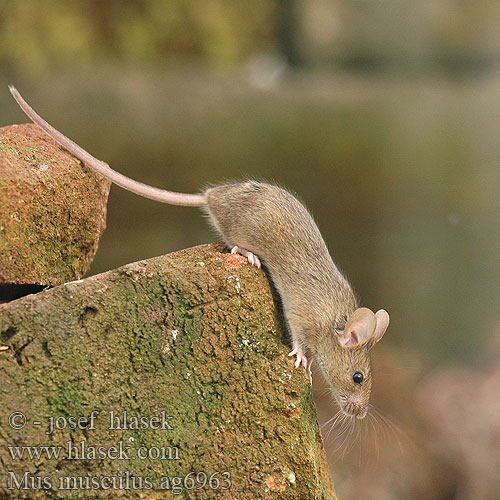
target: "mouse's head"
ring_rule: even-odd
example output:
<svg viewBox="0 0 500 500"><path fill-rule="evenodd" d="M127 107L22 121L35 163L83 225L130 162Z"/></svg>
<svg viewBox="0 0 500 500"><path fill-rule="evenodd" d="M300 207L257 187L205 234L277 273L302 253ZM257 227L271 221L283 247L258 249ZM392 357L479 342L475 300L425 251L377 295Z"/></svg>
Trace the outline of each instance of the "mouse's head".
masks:
<svg viewBox="0 0 500 500"><path fill-rule="evenodd" d="M333 334L328 337L328 341L332 343L332 348L323 350L334 354L327 356L320 356L319 363L321 368L342 411L346 414L360 418L364 418L368 410L372 381L370 350L383 336L389 324L389 314L384 310L379 310L376 314L366 308L359 308L354 311L349 318L345 318Z"/></svg>

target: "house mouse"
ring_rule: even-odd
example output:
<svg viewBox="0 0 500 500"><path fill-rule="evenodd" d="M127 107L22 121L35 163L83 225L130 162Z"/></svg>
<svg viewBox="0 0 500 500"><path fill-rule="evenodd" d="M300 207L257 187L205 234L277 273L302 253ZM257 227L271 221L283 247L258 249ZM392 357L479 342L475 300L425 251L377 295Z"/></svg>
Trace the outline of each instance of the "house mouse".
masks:
<svg viewBox="0 0 500 500"><path fill-rule="evenodd" d="M260 267L264 265L281 298L284 314L292 339L293 348L289 355L296 356L295 367L302 365L310 372L310 362L317 363L342 411L351 417L364 418L367 412L372 382L370 350L383 336L389 324L389 314L383 309L375 313L364 307L359 307L350 285L334 264L318 228L303 204L287 191L274 185L253 181L225 184L209 188L202 194L182 194L155 188L133 180L113 170L52 127L31 108L14 87L9 86L11 93L28 117L67 150L91 168L121 187L147 198L174 205L202 207L232 253L241 253L252 264Z"/></svg>

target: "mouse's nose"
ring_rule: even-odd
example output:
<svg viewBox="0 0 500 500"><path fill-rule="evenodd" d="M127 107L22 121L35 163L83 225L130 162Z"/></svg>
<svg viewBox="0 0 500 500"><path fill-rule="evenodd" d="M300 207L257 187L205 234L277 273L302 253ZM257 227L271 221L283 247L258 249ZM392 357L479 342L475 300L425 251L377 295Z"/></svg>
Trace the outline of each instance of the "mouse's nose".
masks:
<svg viewBox="0 0 500 500"><path fill-rule="evenodd" d="M365 418L367 411L366 405L363 403L362 399L356 396L352 396L347 399L346 407L345 407L348 413L353 416L360 419Z"/></svg>

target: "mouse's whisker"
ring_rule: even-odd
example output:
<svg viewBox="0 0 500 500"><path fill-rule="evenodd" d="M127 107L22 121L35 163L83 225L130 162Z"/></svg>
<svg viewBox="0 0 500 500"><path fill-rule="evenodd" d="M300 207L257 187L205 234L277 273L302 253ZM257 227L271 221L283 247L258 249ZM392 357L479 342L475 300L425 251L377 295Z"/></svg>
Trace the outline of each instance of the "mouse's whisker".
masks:
<svg viewBox="0 0 500 500"><path fill-rule="evenodd" d="M329 438L332 430L334 426L334 422L329 421L324 423L321 427L321 431L323 436L323 440L326 442ZM335 415L334 417L331 418L335 418Z"/></svg>
<svg viewBox="0 0 500 500"><path fill-rule="evenodd" d="M375 414L378 415L381 420L391 429L395 432L399 434L403 434L403 432L399 425L394 422L390 417L384 414L381 410L374 406L372 406L372 408Z"/></svg>
<svg viewBox="0 0 500 500"><path fill-rule="evenodd" d="M328 388L323 388L313 389L313 393L317 394L319 397L323 397L330 393L331 391L331 389L327 387Z"/></svg>
<svg viewBox="0 0 500 500"><path fill-rule="evenodd" d="M350 421L349 417L342 412L341 416L340 423L338 438L340 438L343 434L349 430L351 422Z"/></svg>
<svg viewBox="0 0 500 500"><path fill-rule="evenodd" d="M343 413L342 416L342 422L339 434L335 436L338 443L335 449L334 448L334 453L342 451L341 459L345 454L350 447L349 445L351 436L356 428L356 423L354 418L350 416Z"/></svg>
<svg viewBox="0 0 500 500"><path fill-rule="evenodd" d="M343 415L342 410L340 410L331 418L334 418L333 422L331 424L328 432L326 437L328 438L336 425L339 421L342 422Z"/></svg>
<svg viewBox="0 0 500 500"><path fill-rule="evenodd" d="M391 434L390 429L387 423L382 417L379 413L376 408L373 407L372 410L373 410L372 414L377 425L377 427L381 432L384 441L390 441Z"/></svg>
<svg viewBox="0 0 500 500"><path fill-rule="evenodd" d="M349 422L353 425L350 425L348 431L345 435L341 447L343 450L341 458L344 459L344 458L347 453L352 447L354 443L352 439L353 434L356 428L356 423L354 419L350 418L351 422Z"/></svg>
<svg viewBox="0 0 500 500"><path fill-rule="evenodd" d="M347 428L344 420L344 416L342 416L340 422L340 426L337 433L334 434L334 439L335 441L339 441L340 439L347 430ZM332 431L334 427L332 426L330 430L330 432Z"/></svg>
<svg viewBox="0 0 500 500"><path fill-rule="evenodd" d="M364 443L372 444L369 449L375 450L374 453L377 463L379 460L379 440L378 433L373 421L373 416L368 413L366 421L366 435L364 439Z"/></svg>
<svg viewBox="0 0 500 500"><path fill-rule="evenodd" d="M326 391L330 391L331 389L328 385L324 385L320 387L315 387L317 388L313 389L313 392L318 392L323 390Z"/></svg>
<svg viewBox="0 0 500 500"><path fill-rule="evenodd" d="M362 457L364 457L364 455L362 452L363 447L361 445L366 442L368 437L369 437L368 432L368 421L367 419L366 424L364 420L362 425L360 427L360 444L358 447L358 463L360 468L362 464Z"/></svg>
<svg viewBox="0 0 500 500"><path fill-rule="evenodd" d="M322 429L329 424L335 419L338 418L338 417L341 412L341 410L338 410L336 414L335 414L329 419L321 425L321 429Z"/></svg>
<svg viewBox="0 0 500 500"><path fill-rule="evenodd" d="M373 411L373 415L380 424L381 428L384 429L388 439L390 440L391 437L397 441L400 452L404 452L404 449L408 446L403 446L403 440L406 445L415 446L407 432L405 432L401 426L391 418L385 414L379 409L372 405L370 405Z"/></svg>
<svg viewBox="0 0 500 500"><path fill-rule="evenodd" d="M361 421L356 424L357 430L356 432L355 443L359 443L358 449L361 450L361 443L365 441L364 440L363 437L366 430L366 425L365 427L364 422ZM361 466L361 451L359 455L360 464Z"/></svg>
<svg viewBox="0 0 500 500"><path fill-rule="evenodd" d="M373 413L368 413L368 421L370 425L373 430L374 439L375 451L377 462L379 461L380 457L379 438L379 434L377 426L375 425L377 421L375 415L374 417Z"/></svg>
<svg viewBox="0 0 500 500"><path fill-rule="evenodd" d="M362 426L362 422L357 419L353 419L352 432L351 430L350 439L350 445L349 450L354 448L359 438L359 436Z"/></svg>

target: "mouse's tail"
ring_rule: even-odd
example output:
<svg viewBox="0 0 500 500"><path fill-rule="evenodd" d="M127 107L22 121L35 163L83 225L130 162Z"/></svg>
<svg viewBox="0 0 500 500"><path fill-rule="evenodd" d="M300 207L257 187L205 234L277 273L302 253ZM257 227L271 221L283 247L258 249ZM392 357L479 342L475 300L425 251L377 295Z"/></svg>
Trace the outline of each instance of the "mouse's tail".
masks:
<svg viewBox="0 0 500 500"><path fill-rule="evenodd" d="M149 186L129 178L113 170L103 162L97 159L53 127L37 114L23 98L14 86L9 86L9 90L21 108L29 118L68 151L94 170L101 174L112 182L127 190L147 198L164 203L183 206L193 206L198 207L206 205L206 200L204 195L194 194L188 194L173 192Z"/></svg>

